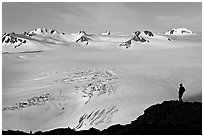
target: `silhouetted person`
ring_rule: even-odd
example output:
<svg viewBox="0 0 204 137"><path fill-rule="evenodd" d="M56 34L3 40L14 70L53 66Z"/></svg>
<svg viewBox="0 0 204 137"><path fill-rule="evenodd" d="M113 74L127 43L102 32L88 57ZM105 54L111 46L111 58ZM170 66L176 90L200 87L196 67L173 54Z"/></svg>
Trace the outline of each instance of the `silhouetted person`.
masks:
<svg viewBox="0 0 204 137"><path fill-rule="evenodd" d="M182 84L180 84L179 91L178 95L179 93L179 102L183 102L182 98L183 94L185 91L185 89Z"/></svg>

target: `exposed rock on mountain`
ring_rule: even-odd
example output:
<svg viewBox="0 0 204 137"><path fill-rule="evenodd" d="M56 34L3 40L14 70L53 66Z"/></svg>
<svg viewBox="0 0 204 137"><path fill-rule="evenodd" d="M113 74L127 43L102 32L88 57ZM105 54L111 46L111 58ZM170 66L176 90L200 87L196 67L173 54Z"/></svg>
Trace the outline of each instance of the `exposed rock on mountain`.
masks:
<svg viewBox="0 0 204 137"><path fill-rule="evenodd" d="M23 32L23 35L30 37L34 36L36 34L30 34L27 32Z"/></svg>
<svg viewBox="0 0 204 137"><path fill-rule="evenodd" d="M179 28L175 29L172 29L162 34L169 35L195 35L195 33L194 33L188 29L186 28Z"/></svg>
<svg viewBox="0 0 204 137"><path fill-rule="evenodd" d="M132 42L132 39L121 43L119 46L120 47L125 47L127 50L130 46L131 48L131 42L132 44L131 40Z"/></svg>
<svg viewBox="0 0 204 137"><path fill-rule="evenodd" d="M80 37L78 40L75 41L78 42L82 42L80 43L86 42L86 45L88 45L90 39L91 41L91 39L85 36Z"/></svg>
<svg viewBox="0 0 204 137"><path fill-rule="evenodd" d="M145 35L152 37L154 36L152 32L150 31L146 31L148 30L144 31Z"/></svg>
<svg viewBox="0 0 204 137"><path fill-rule="evenodd" d="M88 35L85 33L86 32L82 30L77 33L79 34L84 35Z"/></svg>
<svg viewBox="0 0 204 137"><path fill-rule="evenodd" d="M21 51L24 52L24 50L38 50L38 48L40 48L37 44L35 49L35 45L29 45L33 42L41 42L49 44L59 44L67 42L66 38L64 38L65 34L66 33L60 33L53 29L49 29L51 30L44 28L38 28L28 32L24 32L21 34L17 34L13 32L11 33L5 33L2 37L2 43L3 49L2 51L6 53L9 52L15 52L13 49L13 48L22 47L24 48L18 48L18 50L16 50L16 53L17 52ZM25 43L25 46L21 46L24 45Z"/></svg>
<svg viewBox="0 0 204 137"><path fill-rule="evenodd" d="M138 35L135 36L131 39L137 42L149 42L149 41L145 39L141 36L136 36Z"/></svg>
<svg viewBox="0 0 204 137"><path fill-rule="evenodd" d="M130 47L131 47L132 41L141 42L141 43L145 42L149 42L149 41L143 38L140 31L135 31L134 33L133 31L134 37L127 41L123 42L118 46L121 47L125 47L126 49Z"/></svg>
<svg viewBox="0 0 204 137"><path fill-rule="evenodd" d="M81 44L85 43L85 45L88 45L90 40L91 40L91 35L87 35L83 30L80 31L76 34L72 34L68 35L64 33L60 33L53 29L39 28L33 30L31 31L21 33L23 34L9 33L5 33L2 38L3 52L3 53L16 52L23 52L27 50L35 50L47 49L46 45L49 44L66 44L70 42L76 42ZM12 48L18 48L16 47L22 47L17 49L19 50L15 50ZM39 45L35 42L40 42ZM25 46L21 46L24 44L26 44ZM41 45L42 45L42 47L38 46Z"/></svg>
<svg viewBox="0 0 204 137"><path fill-rule="evenodd" d="M163 103L154 105L151 106L144 111L144 114L138 117L137 120L131 122L131 124L125 125L114 125L110 127L107 129L100 131L96 129L92 128L88 130L80 131L76 131L72 129L68 128L60 129L56 129L49 131L43 132L39 131L34 133L35 134L47 134L51 135L58 134L58 135L73 134L78 135L76 134L81 134L86 135L84 134L95 135L99 134L108 135L120 135L118 134L125 135L138 135L136 134L145 135L201 135L202 133L202 103L196 102L192 103L188 102L184 102L184 103L176 101L164 101ZM2 134L4 135L25 134L27 133L20 131L14 131L10 130L8 131L3 131ZM89 113L91 114L86 114L82 116L80 122L82 122L87 119L91 118L91 117L93 113ZM114 107L109 110L113 110ZM79 126L81 125L79 122Z"/></svg>
<svg viewBox="0 0 204 137"><path fill-rule="evenodd" d="M145 35L150 37L154 37L154 34L150 31L146 30L142 32L138 31L133 32L133 35L141 36Z"/></svg>
<svg viewBox="0 0 204 137"><path fill-rule="evenodd" d="M79 43L80 42L81 43L86 42L85 46L86 45L88 45L90 40L92 39L88 36L91 36L89 35L84 31L82 30L80 31L76 34L72 34L75 35L76 39L75 43L76 42Z"/></svg>
<svg viewBox="0 0 204 137"><path fill-rule="evenodd" d="M2 38L2 45L11 45L9 44L13 45L14 48L17 48L18 46L22 46L21 45L26 43L26 40L21 38L19 38L13 35L16 33L5 33Z"/></svg>
<svg viewBox="0 0 204 137"><path fill-rule="evenodd" d="M132 33L134 34L132 35L136 35L138 36L142 33L140 31L136 31Z"/></svg>

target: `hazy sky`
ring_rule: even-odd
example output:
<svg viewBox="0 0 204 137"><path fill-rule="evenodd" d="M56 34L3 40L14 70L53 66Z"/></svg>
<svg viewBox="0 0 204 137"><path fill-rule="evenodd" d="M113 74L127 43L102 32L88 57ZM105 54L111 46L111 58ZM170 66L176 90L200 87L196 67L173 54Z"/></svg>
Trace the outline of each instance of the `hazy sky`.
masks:
<svg viewBox="0 0 204 137"><path fill-rule="evenodd" d="M46 3L36 2L38 3L7 2L3 2L2 6L2 29L3 33L8 32L16 32L20 33L26 31L32 30L39 27L51 29L52 28L58 30L59 32L74 33L80 30L84 30L89 33L98 33L106 31L106 30L131 32L137 30L151 30L157 32L161 32L166 31L172 28L186 27L193 31L202 31L202 3L175 3L177 2L171 3L153 3L147 2L143 3L135 2L117 2L109 3L97 2L93 3L87 2L83 3L81 2L73 3L69 2L65 3L60 2Z"/></svg>

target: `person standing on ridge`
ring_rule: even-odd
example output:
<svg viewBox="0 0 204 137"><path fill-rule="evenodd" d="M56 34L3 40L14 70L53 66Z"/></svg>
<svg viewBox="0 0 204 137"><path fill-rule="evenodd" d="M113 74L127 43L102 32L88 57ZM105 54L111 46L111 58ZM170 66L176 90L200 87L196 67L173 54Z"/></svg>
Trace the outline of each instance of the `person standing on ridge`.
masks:
<svg viewBox="0 0 204 137"><path fill-rule="evenodd" d="M185 91L185 89L181 83L179 89L178 95L179 93L179 102L183 102L182 98L183 94Z"/></svg>

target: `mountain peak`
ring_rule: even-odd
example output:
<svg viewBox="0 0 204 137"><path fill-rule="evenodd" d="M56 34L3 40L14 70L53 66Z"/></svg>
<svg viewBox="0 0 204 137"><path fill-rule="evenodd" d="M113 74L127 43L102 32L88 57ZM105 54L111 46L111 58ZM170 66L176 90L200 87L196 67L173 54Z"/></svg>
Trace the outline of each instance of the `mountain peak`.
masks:
<svg viewBox="0 0 204 137"><path fill-rule="evenodd" d="M87 35L85 32L86 31L80 30L78 33L78 34Z"/></svg>
<svg viewBox="0 0 204 137"><path fill-rule="evenodd" d="M190 30L186 28L173 28L175 29L170 29L170 30L162 34L169 35L195 35L195 33L194 33Z"/></svg>
<svg viewBox="0 0 204 137"><path fill-rule="evenodd" d="M109 31L107 31L100 34L101 35L110 35L112 33Z"/></svg>
<svg viewBox="0 0 204 137"><path fill-rule="evenodd" d="M16 34L12 32L13 33L5 33L2 37L2 45L13 45L14 47L12 48L16 48L22 45L23 43L24 45L27 41L25 39L14 36L18 34Z"/></svg>
<svg viewBox="0 0 204 137"><path fill-rule="evenodd" d="M54 29L41 28L37 28L28 32L27 33L27 34L32 35L41 35L54 34L61 34L59 32ZM65 35L65 33L62 33L62 35ZM25 33L25 32L24 31L24 33Z"/></svg>

